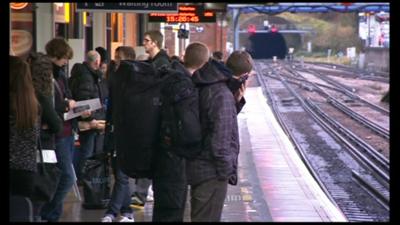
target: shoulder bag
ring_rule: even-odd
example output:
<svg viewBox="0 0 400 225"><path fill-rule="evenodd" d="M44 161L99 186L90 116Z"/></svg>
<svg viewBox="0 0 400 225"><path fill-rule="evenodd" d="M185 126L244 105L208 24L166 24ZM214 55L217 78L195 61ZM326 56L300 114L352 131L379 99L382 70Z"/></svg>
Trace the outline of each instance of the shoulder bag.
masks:
<svg viewBox="0 0 400 225"><path fill-rule="evenodd" d="M57 166L57 161L56 156L54 150L46 150L42 149L41 145L40 136L38 142L38 147L37 172L34 181L34 190L31 199L34 201L38 201L47 202L51 201L56 191L59 181L61 174L61 170Z"/></svg>

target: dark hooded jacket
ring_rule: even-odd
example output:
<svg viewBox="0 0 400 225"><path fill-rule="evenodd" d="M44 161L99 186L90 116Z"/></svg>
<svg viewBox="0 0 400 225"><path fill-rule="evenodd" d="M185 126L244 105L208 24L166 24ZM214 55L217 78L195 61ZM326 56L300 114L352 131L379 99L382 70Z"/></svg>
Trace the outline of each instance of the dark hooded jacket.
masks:
<svg viewBox="0 0 400 225"><path fill-rule="evenodd" d="M227 82L230 78L229 69L221 67L221 65L217 64L213 61L209 61L200 69L195 72L192 78L193 81L199 89L200 105L200 115L202 127L203 145L203 150L196 159L187 161L187 176L189 184L196 185L210 179L216 178L220 180L228 180L230 184L237 185L237 171L239 148L239 142L237 118L238 109L242 109L242 106L238 107L231 91L227 86Z"/></svg>

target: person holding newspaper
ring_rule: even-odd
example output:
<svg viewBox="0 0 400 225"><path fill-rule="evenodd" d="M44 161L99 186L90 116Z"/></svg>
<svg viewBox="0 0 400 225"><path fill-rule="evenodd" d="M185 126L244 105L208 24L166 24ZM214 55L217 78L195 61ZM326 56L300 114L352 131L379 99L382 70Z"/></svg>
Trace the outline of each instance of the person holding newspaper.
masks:
<svg viewBox="0 0 400 225"><path fill-rule="evenodd" d="M82 63L77 63L72 67L71 74L69 81L73 98L78 101L82 101L99 98L101 104L103 105L104 100L107 96L107 92L101 84L103 81L100 67L101 55L96 51L92 50L87 53L86 60ZM101 153L104 140L105 118L106 115L104 107L100 108L100 109L93 111L86 110L78 119L79 135L80 146L76 171L78 180L82 178L82 172L85 161L96 153Z"/></svg>

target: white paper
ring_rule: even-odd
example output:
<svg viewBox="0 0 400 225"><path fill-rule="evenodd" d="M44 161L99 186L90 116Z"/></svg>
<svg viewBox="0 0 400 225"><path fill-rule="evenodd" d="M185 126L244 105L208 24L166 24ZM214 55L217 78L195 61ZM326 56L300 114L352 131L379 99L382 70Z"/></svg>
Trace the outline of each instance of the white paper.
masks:
<svg viewBox="0 0 400 225"><path fill-rule="evenodd" d="M57 160L56 155L54 150L52 150L42 149L43 162L46 163L57 163ZM42 162L40 158L40 151L37 151L37 162Z"/></svg>
<svg viewBox="0 0 400 225"><path fill-rule="evenodd" d="M102 105L99 98L95 98L95 99L86 100L82 101L77 101L75 105L75 108L70 110L66 113L64 113L64 119L65 121L82 115L86 110L91 111L93 111L102 108ZM78 112L74 112L74 110L76 111L77 109L81 109L83 110L78 110Z"/></svg>

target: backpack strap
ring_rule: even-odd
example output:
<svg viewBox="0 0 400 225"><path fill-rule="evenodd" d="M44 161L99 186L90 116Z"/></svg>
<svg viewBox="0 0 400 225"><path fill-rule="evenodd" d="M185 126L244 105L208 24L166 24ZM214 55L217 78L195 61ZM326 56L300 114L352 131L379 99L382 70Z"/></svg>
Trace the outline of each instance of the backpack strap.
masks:
<svg viewBox="0 0 400 225"><path fill-rule="evenodd" d="M63 101L62 94L63 96L63 93L58 83L58 81L53 78L53 82L56 89L59 94L61 100Z"/></svg>

